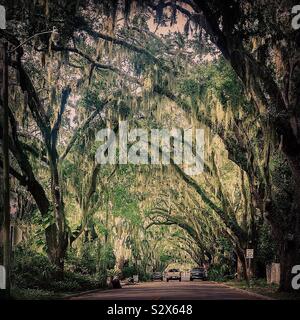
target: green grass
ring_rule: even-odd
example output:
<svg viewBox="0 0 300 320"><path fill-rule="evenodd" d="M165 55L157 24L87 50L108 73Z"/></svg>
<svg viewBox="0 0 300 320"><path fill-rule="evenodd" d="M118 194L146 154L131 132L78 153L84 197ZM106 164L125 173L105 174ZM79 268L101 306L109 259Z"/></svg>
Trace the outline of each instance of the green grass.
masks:
<svg viewBox="0 0 300 320"><path fill-rule="evenodd" d="M11 293L12 299L19 300L51 300L64 298L65 294L61 293L55 293L54 291L50 291L38 289L27 289L13 288Z"/></svg>
<svg viewBox="0 0 300 320"><path fill-rule="evenodd" d="M287 293L279 292L278 289L278 285L274 284L267 284L266 280L264 279L254 279L250 280L250 285L249 287L245 281L232 280L224 282L223 280L223 283L229 286L242 289L251 292L263 295L274 299L283 300L300 300L300 296L299 293Z"/></svg>
<svg viewBox="0 0 300 320"><path fill-rule="evenodd" d="M45 290L37 289L12 288L11 293L11 298L14 300L60 300L65 298L71 295L83 293L89 291L91 290L89 290L84 290L68 292L57 292ZM98 288L100 289L96 289L97 290L105 290L105 288ZM94 289L90 289L92 290L96 290Z"/></svg>

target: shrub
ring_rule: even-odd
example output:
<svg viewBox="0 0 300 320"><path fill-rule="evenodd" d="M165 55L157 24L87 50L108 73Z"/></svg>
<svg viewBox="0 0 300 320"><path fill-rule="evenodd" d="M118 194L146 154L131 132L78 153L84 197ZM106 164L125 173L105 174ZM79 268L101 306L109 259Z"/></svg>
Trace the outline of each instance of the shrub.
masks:
<svg viewBox="0 0 300 320"><path fill-rule="evenodd" d="M83 252L82 256L78 256L76 255L76 251L74 249L70 249L67 254L65 261L66 270L68 270L74 272L83 274L92 275L96 273L96 269L97 261L95 255L90 252L89 248L86 248Z"/></svg>
<svg viewBox="0 0 300 320"><path fill-rule="evenodd" d="M58 292L69 292L89 290L96 289L101 287L101 282L90 275L77 273L70 271L66 271L62 280L56 280L56 275L58 270L56 266L50 263L48 259L45 255L33 252L19 246L15 252L12 267L12 283L14 288L25 289L44 290Z"/></svg>
<svg viewBox="0 0 300 320"><path fill-rule="evenodd" d="M137 270L134 266L130 265L129 266L125 266L122 271L122 274L124 278L128 278L133 276L134 275L138 273Z"/></svg>
<svg viewBox="0 0 300 320"><path fill-rule="evenodd" d="M41 288L45 288L49 285L49 281L54 278L58 270L56 266L50 263L47 257L41 254L36 253L25 249L19 246L15 251L12 266L12 284L21 288L28 288L32 289Z"/></svg>
<svg viewBox="0 0 300 320"><path fill-rule="evenodd" d="M211 265L208 271L208 278L211 280L216 281L220 281L232 278L234 276L230 274L230 269L227 265L221 264L213 264L215 265Z"/></svg>

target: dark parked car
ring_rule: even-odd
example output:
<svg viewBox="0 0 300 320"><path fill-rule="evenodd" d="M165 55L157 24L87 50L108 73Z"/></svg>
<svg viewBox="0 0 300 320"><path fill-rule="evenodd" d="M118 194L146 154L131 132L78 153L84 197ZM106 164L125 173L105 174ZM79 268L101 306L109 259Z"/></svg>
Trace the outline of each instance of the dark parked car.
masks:
<svg viewBox="0 0 300 320"><path fill-rule="evenodd" d="M163 281L163 273L161 272L154 272L151 277L152 281L157 280Z"/></svg>
<svg viewBox="0 0 300 320"><path fill-rule="evenodd" d="M201 267L196 267L198 268L193 268L190 272L190 281L194 281L192 280L197 279L207 280L207 272L205 268Z"/></svg>

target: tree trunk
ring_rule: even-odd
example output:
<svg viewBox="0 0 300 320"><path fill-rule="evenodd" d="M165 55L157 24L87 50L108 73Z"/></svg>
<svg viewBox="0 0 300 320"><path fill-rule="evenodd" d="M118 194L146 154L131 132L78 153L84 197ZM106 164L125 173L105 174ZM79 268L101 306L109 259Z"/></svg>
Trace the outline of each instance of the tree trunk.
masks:
<svg viewBox="0 0 300 320"><path fill-rule="evenodd" d="M57 226L56 225L52 225L52 226L48 228L50 230L46 230L46 235L47 251L49 260L57 267L57 271L56 275L58 279L62 279L63 278L64 270L64 262L68 245L68 243L67 238L62 241L59 241L57 237L56 237L52 235L57 234L57 228L52 228Z"/></svg>
<svg viewBox="0 0 300 320"><path fill-rule="evenodd" d="M287 234L284 235L280 249L280 265L281 269L280 274L280 291L296 291L292 288L291 283L293 275L292 275L291 271L294 265L300 265L300 157L292 157L288 157L295 185L294 194L294 205L291 212L288 216L288 227Z"/></svg>
<svg viewBox="0 0 300 320"><path fill-rule="evenodd" d="M235 249L239 262L240 261L242 269L243 275L243 277L247 284L249 285L249 279L247 269L247 265L245 255L242 249L238 247L236 247L236 251Z"/></svg>
<svg viewBox="0 0 300 320"><path fill-rule="evenodd" d="M50 256L52 261L58 268L58 277L63 279L64 265L64 261L69 241L68 240L68 235L66 231L65 217L64 210L64 205L58 169L58 156L56 148L56 138L52 145L52 149L48 150L48 154L50 163L51 177L51 189L52 199L54 206L55 221L56 231L56 237L54 245L54 256ZM52 138L53 140L53 133Z"/></svg>
<svg viewBox="0 0 300 320"><path fill-rule="evenodd" d="M61 273L63 272L63 264L62 260L65 255L67 247L67 237L64 238L63 241L59 241L58 230L57 225L54 223L49 226L45 229L46 244L47 248L46 249L47 254L50 261L57 266ZM51 207L48 199L43 188L34 177L33 174L30 179L26 183L28 190L32 195L43 217L47 217L48 215L53 213L49 211Z"/></svg>
<svg viewBox="0 0 300 320"><path fill-rule="evenodd" d="M286 240L282 245L280 255L280 282L279 291L290 292L292 291L295 292L291 285L293 275L292 275L291 271L293 266L295 265L299 265L299 259L300 257L296 241L290 241Z"/></svg>

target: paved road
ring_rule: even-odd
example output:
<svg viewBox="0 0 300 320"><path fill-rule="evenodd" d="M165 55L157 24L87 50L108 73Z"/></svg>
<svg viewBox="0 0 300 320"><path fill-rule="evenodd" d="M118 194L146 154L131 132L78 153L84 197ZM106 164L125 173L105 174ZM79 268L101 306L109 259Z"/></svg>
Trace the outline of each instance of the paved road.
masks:
<svg viewBox="0 0 300 320"><path fill-rule="evenodd" d="M210 282L197 281L189 282L183 282L172 281L168 282L156 282L142 283L129 286L125 286L121 289L99 291L90 293L83 294L69 299L74 300L263 300L264 297L249 293L245 291Z"/></svg>

